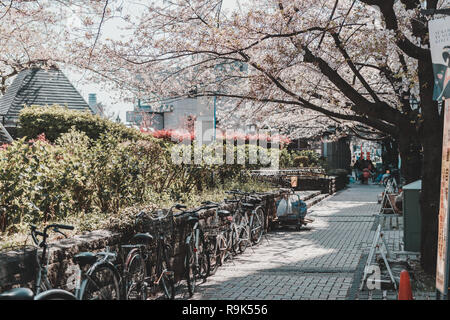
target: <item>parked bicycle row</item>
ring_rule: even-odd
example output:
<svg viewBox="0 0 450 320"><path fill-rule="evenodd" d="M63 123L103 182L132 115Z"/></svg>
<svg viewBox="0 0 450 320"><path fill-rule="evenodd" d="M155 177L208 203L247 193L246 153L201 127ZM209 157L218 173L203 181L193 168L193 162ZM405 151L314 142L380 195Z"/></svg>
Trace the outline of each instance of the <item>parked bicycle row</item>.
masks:
<svg viewBox="0 0 450 320"><path fill-rule="evenodd" d="M31 224L30 229L31 237L40 251L36 255L38 270L33 290L26 288L16 288L0 294L0 299L71 300L144 300L163 296L168 299L175 299L175 272L170 260L173 249L168 239L171 235L167 233L163 225L168 222L174 223L174 217L186 218L188 231L184 243L183 275L182 280L186 280L189 296L193 295L199 280L203 282L230 258L245 251L247 247L260 243L264 232L266 215L262 203L263 194L234 190L227 192L232 198L224 200L226 204L234 204L231 211L222 209L221 204L209 201L203 202L201 207L189 211L183 204L175 204L166 212L161 210L152 213L140 212L135 218L135 225L142 225L149 220L157 231L152 234L148 232L137 233L131 238L130 243L121 245L116 252L107 247L103 252L82 252L75 255L72 262L80 268L67 280L73 284L72 290L53 288L48 278L49 258L49 232L55 232L67 237L62 230L74 230L72 226L57 224L48 225L41 231ZM200 214L201 210L211 210L215 213L207 227L200 223Z"/></svg>

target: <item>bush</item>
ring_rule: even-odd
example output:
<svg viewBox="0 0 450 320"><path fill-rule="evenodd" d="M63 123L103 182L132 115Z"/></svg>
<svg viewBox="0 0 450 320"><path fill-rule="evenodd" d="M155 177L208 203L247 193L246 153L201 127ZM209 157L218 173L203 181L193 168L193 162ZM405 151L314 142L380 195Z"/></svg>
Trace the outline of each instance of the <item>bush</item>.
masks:
<svg viewBox="0 0 450 320"><path fill-rule="evenodd" d="M70 109L56 105L51 106L32 106L23 108L19 115L19 123L18 136L32 139L36 138L40 133L45 133L46 137L50 142L54 142L60 135L67 132L72 128L85 133L90 139L97 140L103 134L109 133L114 135L121 139L130 140L141 140L156 141L150 135L142 133L135 129L126 127L124 124L114 122L92 114L88 111L84 112Z"/></svg>
<svg viewBox="0 0 450 320"><path fill-rule="evenodd" d="M116 135L101 133L95 141L84 132L79 131L72 127L68 132L60 134L53 143L46 139L44 134L39 135L37 139L27 141L23 138L0 150L0 231L14 232L17 225L50 221L61 221L68 217L79 216L81 220L90 219L94 216L114 215L122 208L141 204L154 203L161 199L177 201L184 198L195 190L213 189L241 177L243 181L247 176L241 174L244 170L256 168L261 164L248 164L249 153L259 150L254 146L233 146L235 164L216 164L210 156L204 156L199 164L177 164L172 161L172 151L180 146L172 143L156 143L156 139L146 140L126 140ZM236 158L241 147L247 164L236 164ZM215 146L202 146L203 151ZM194 148L189 144L186 148Z"/></svg>
<svg viewBox="0 0 450 320"><path fill-rule="evenodd" d="M10 145L0 147L0 231L14 232L29 223L37 223L51 221L61 221L67 218L80 217L80 221L96 221L117 213L123 208L148 203L156 203L160 200L175 201L188 198L195 189L201 191L205 189L218 190L236 181L243 182L249 179L248 170L270 165L259 161L250 164L252 156L267 150L253 145L225 146L233 151L233 163L226 164L227 149L223 150L223 165L214 161L214 149L221 145L202 146L203 156L198 163L186 164L177 164L173 158L176 150L189 150L193 153L195 144L181 145L162 139L157 139L149 135L84 112L73 111L59 107L33 107L22 109L20 116L20 129L23 135L38 138L27 141L25 137L16 140ZM238 163L238 158L243 159L245 163ZM278 159L278 151L274 156Z"/></svg>
<svg viewBox="0 0 450 320"><path fill-rule="evenodd" d="M280 156L280 165L282 168L297 167L324 167L325 164L323 160L320 159L320 155L313 150L306 150L298 151L294 150L290 151L283 149Z"/></svg>
<svg viewBox="0 0 450 320"><path fill-rule="evenodd" d="M309 160L307 156L296 156L293 161L294 167L309 167Z"/></svg>

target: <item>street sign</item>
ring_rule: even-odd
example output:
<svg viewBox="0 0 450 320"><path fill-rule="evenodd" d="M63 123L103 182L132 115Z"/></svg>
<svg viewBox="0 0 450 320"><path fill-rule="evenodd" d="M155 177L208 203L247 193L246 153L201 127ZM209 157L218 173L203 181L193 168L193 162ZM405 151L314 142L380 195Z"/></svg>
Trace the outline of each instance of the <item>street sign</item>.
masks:
<svg viewBox="0 0 450 320"><path fill-rule="evenodd" d="M440 291L445 296L447 296L448 286L448 275L449 271L448 262L448 253L449 245L448 240L449 218L449 181L450 159L450 99L445 100L444 120L442 158L441 180L440 203L439 213L438 240L437 260L436 279L436 289Z"/></svg>

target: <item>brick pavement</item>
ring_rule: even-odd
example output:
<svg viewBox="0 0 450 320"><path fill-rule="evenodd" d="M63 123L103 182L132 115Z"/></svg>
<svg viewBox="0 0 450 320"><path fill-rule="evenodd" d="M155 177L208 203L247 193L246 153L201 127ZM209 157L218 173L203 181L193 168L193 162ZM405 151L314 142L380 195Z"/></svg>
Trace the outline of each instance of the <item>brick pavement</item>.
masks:
<svg viewBox="0 0 450 320"><path fill-rule="evenodd" d="M302 299L330 299L334 300L357 299L362 269L367 258L368 249L372 241L377 224L374 214L378 213L380 206L377 202L377 195L383 189L376 185L360 185L356 184L326 199L309 209L309 216L316 220L308 226L308 230L297 231L289 230L281 230L269 233L258 246L250 248L243 254L237 256L220 268L215 275L208 278L207 282L199 285L193 299L230 299L267 299L271 300L284 299L293 300Z"/></svg>

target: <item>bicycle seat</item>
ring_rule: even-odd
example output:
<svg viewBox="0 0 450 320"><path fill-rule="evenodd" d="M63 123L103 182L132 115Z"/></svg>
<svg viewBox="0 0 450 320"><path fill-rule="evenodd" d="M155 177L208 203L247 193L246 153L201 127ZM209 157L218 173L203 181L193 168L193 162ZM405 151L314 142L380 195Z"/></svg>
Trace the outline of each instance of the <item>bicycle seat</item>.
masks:
<svg viewBox="0 0 450 320"><path fill-rule="evenodd" d="M94 253L90 252L81 252L83 253L76 254L73 258L74 263L78 264L81 268L85 266L85 265L89 265L93 264L97 261L97 257Z"/></svg>
<svg viewBox="0 0 450 320"><path fill-rule="evenodd" d="M153 236L151 234L147 233L136 233L132 238L132 240L137 241L135 242L145 243L149 242L153 240Z"/></svg>
<svg viewBox="0 0 450 320"><path fill-rule="evenodd" d="M219 210L218 209L217 214L222 217L224 216L228 216L231 215L230 211L226 210Z"/></svg>
<svg viewBox="0 0 450 320"><path fill-rule="evenodd" d="M243 203L241 204L243 208L249 209L253 209L255 206L255 204L249 203Z"/></svg>
<svg viewBox="0 0 450 320"><path fill-rule="evenodd" d="M33 300L34 296L34 295L33 291L27 288L15 288L0 294L0 300Z"/></svg>

